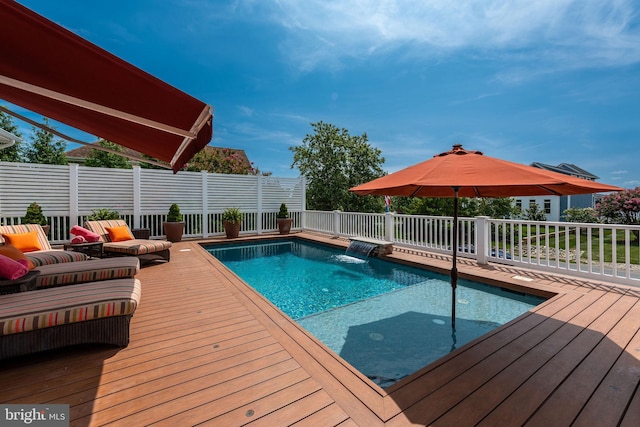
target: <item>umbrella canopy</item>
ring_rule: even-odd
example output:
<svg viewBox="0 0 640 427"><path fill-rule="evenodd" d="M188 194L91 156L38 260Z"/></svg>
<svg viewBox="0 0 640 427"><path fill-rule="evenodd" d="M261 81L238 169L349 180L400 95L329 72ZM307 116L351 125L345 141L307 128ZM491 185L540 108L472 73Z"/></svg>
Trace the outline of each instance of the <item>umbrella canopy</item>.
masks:
<svg viewBox="0 0 640 427"><path fill-rule="evenodd" d="M2 47L0 57L0 98L63 123L169 163L174 171L178 170L211 140L213 129L211 107L119 58L13 1L0 1Z"/></svg>
<svg viewBox="0 0 640 427"><path fill-rule="evenodd" d="M624 190L622 188L595 182L483 155L480 151L466 150L457 143L452 150L435 156L430 159L391 174L350 189L359 195L385 195L427 197L454 197L453 187L459 188L458 195L462 197L489 197L494 198L520 196L553 195L572 195Z"/></svg>
<svg viewBox="0 0 640 427"><path fill-rule="evenodd" d="M553 195L570 195L617 191L623 191L620 187L608 185L486 156L480 151L465 150L460 144L456 144L451 151L445 152L425 161L350 189L351 191L361 195L388 195L414 197L454 197L454 218L453 223L451 284L452 288L452 325L455 329L455 291L457 284L457 257L458 197L490 197L494 198L520 196Z"/></svg>

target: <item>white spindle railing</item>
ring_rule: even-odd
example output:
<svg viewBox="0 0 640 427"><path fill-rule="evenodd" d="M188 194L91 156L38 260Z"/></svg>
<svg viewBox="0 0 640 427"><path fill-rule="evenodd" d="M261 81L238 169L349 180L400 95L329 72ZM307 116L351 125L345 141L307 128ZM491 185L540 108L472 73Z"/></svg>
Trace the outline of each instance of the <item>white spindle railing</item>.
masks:
<svg viewBox="0 0 640 427"><path fill-rule="evenodd" d="M640 245L638 237L640 226L601 224L586 224L559 222L541 222L518 220L500 220L483 217L458 219L458 256L477 259L482 265L488 261L567 274L628 284L640 285ZM335 236L353 237L358 236L388 241L397 245L444 253L451 253L453 218L418 215L345 213L337 211L331 212L305 211L305 229L329 233Z"/></svg>
<svg viewBox="0 0 640 427"><path fill-rule="evenodd" d="M615 281L638 284L640 280L640 270L638 262L640 255L640 244L637 236L640 231L640 226L609 224L595 224L556 222L539 222L515 220L498 220L492 219L488 221L490 229L490 260L516 265L520 264L544 270L552 270L585 277L600 277Z"/></svg>

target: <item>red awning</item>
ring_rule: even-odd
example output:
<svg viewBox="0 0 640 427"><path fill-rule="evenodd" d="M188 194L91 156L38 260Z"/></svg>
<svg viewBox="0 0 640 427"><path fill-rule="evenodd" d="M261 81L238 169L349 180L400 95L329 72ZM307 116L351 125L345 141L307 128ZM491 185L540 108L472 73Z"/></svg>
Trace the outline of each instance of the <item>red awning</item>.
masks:
<svg viewBox="0 0 640 427"><path fill-rule="evenodd" d="M170 163L175 173L211 140L213 130L212 119L212 107L175 88L13 1L1 0L0 7L2 49L0 53L0 98L57 121L156 158Z"/></svg>

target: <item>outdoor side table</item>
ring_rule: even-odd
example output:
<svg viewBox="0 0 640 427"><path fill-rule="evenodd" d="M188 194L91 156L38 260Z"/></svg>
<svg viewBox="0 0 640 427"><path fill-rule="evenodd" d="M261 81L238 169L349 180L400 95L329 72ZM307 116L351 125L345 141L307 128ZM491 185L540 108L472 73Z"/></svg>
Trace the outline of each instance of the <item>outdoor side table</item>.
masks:
<svg viewBox="0 0 640 427"><path fill-rule="evenodd" d="M70 243L64 244L64 249L67 250L83 253L92 258L102 258L103 254L103 242L84 242L86 243L72 244Z"/></svg>
<svg viewBox="0 0 640 427"><path fill-rule="evenodd" d="M139 239L148 240L150 237L150 229L148 228L138 228L136 229L132 229L131 231L135 239Z"/></svg>

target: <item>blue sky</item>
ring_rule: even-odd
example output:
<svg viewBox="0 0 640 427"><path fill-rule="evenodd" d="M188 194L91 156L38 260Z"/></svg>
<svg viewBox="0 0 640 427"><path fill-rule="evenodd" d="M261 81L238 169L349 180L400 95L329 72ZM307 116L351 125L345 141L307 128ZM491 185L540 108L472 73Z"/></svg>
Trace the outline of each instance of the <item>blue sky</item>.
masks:
<svg viewBox="0 0 640 427"><path fill-rule="evenodd" d="M380 149L386 160L383 168L390 173L449 149L456 143L492 156L522 163L573 163L599 176L601 182L627 187L640 186L640 3L633 0L535 0L438 1L364 0L235 0L149 0L94 2L80 1L18 0L22 4L214 107L214 137L210 145L243 149L259 169L280 176L298 176L298 171L290 168L293 154L287 147L298 145L312 129L309 123L323 121L349 130L352 135L366 133L371 145ZM59 124L59 130L91 142L94 138ZM23 134L28 135L31 127L24 123Z"/></svg>

